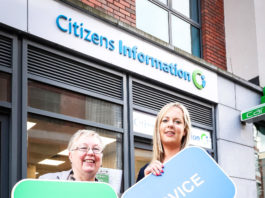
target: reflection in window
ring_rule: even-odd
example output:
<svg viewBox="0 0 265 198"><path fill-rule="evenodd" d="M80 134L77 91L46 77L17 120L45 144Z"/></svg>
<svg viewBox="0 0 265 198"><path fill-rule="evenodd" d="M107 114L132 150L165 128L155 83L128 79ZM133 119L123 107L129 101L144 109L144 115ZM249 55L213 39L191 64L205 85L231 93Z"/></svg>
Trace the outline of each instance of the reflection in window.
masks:
<svg viewBox="0 0 265 198"><path fill-rule="evenodd" d="M173 0L172 3L172 8L184 15L189 18L190 16L190 1L188 0Z"/></svg>
<svg viewBox="0 0 265 198"><path fill-rule="evenodd" d="M263 198L264 196L265 182L265 126L255 125L257 126L253 126L254 135L255 147L254 146L256 162L255 160L256 175L256 179L257 191L258 196L256 197Z"/></svg>
<svg viewBox="0 0 265 198"><path fill-rule="evenodd" d="M79 129L89 129L98 132L100 136L102 136L106 146L103 153L103 168L122 169L122 136L121 134L101 129L89 127L78 124L73 123L45 117L33 115L29 115L28 120L28 159L27 164L28 170L27 172L28 178L36 178L46 173L67 170L71 169L71 165L68 158L68 152L66 151L70 137ZM43 160L54 160L60 164L54 165L40 164Z"/></svg>
<svg viewBox="0 0 265 198"><path fill-rule="evenodd" d="M43 84L32 81L29 81L28 86L28 105L31 107L48 111L57 113L88 120L95 122L109 125L121 128L122 126L122 106L94 98L70 91L48 85Z"/></svg>
<svg viewBox="0 0 265 198"><path fill-rule="evenodd" d="M0 101L12 102L11 101L11 75L4 73L0 72Z"/></svg>
<svg viewBox="0 0 265 198"><path fill-rule="evenodd" d="M148 163L150 163L150 162L152 158L152 151L136 148L135 148L134 152L135 162L135 182L138 176L138 174L141 168Z"/></svg>
<svg viewBox="0 0 265 198"><path fill-rule="evenodd" d="M168 4L168 1L166 0L157 0L160 2L166 5Z"/></svg>
<svg viewBox="0 0 265 198"><path fill-rule="evenodd" d="M201 57L200 42L200 30L197 28L193 26L191 26L191 38L192 50L192 54L198 57Z"/></svg>
<svg viewBox="0 0 265 198"><path fill-rule="evenodd" d="M158 4L155 0L136 0L136 27L156 37L196 56L201 58L201 53L200 28L199 1L197 0L172 0L168 1L162 0L158 0L162 4Z"/></svg>
<svg viewBox="0 0 265 198"><path fill-rule="evenodd" d="M169 42L168 29L168 13L164 10L157 6L147 0L137 0L136 7L136 14L137 18L136 19L136 27L148 33L153 35L162 40L166 42Z"/></svg>
<svg viewBox="0 0 265 198"><path fill-rule="evenodd" d="M189 24L178 18L172 15L172 44L179 47L180 48L185 51L191 53L191 33L190 24Z"/></svg>

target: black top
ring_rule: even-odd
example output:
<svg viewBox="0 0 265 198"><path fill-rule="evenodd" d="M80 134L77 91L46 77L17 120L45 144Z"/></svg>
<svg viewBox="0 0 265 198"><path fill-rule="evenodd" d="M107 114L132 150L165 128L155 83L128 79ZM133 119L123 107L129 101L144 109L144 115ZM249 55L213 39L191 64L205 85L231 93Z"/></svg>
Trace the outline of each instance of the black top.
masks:
<svg viewBox="0 0 265 198"><path fill-rule="evenodd" d="M145 177L144 172L145 168L150 164L148 163L142 167L139 172L138 175L136 182L140 181L141 179Z"/></svg>

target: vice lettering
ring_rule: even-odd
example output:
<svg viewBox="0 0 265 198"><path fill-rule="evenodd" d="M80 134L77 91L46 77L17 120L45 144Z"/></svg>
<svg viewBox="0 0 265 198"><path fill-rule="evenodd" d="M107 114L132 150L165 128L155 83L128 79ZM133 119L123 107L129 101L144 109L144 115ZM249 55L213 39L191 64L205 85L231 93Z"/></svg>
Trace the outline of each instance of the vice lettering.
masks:
<svg viewBox="0 0 265 198"><path fill-rule="evenodd" d="M174 189L173 190L174 193L172 194L168 193L167 196L163 197L164 198L178 198L187 197L185 196L189 193L192 193L195 189L196 188L200 187L201 185L205 183L205 181L200 178L198 174L199 173L196 173L190 177L189 180L182 182L182 184Z"/></svg>

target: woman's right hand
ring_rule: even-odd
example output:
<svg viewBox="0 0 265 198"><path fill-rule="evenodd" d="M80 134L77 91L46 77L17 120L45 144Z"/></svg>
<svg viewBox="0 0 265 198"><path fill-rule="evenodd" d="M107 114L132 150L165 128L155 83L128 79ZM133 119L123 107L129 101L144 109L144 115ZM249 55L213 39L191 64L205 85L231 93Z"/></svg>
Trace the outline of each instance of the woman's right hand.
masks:
<svg viewBox="0 0 265 198"><path fill-rule="evenodd" d="M160 161L156 160L152 162L145 168L144 173L145 176L149 175L151 173L154 175L158 176L162 174L161 173L165 172L163 170L164 166L163 165Z"/></svg>

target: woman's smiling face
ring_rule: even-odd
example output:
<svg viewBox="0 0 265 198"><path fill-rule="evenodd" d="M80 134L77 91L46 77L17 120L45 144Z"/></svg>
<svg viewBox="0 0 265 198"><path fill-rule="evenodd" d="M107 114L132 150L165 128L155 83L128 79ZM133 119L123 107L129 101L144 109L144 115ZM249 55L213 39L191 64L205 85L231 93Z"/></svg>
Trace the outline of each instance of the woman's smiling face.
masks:
<svg viewBox="0 0 265 198"><path fill-rule="evenodd" d="M96 174L102 163L102 156L103 156L102 152L98 153L93 153L92 149L93 150L102 150L99 139L97 137L91 136L81 136L74 144L72 150L69 154L69 158L72 163L72 168L76 177L82 177L82 175L90 174L91 175L96 175Z"/></svg>
<svg viewBox="0 0 265 198"><path fill-rule="evenodd" d="M160 133L161 141L163 145L174 146L181 148L181 141L184 135L185 136L186 135L184 122L183 113L181 109L177 107L171 107L165 114L162 118L161 121L159 129Z"/></svg>

